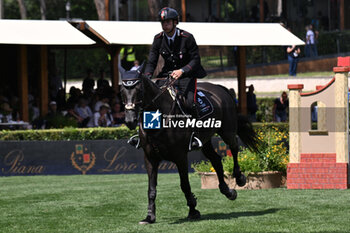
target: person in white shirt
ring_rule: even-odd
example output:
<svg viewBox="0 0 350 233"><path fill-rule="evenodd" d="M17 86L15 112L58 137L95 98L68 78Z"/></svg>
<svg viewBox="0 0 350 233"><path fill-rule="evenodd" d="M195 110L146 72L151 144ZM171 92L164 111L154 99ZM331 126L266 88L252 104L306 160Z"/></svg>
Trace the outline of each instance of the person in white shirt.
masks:
<svg viewBox="0 0 350 233"><path fill-rule="evenodd" d="M82 118L83 118L82 122L80 123L80 127L86 127L88 123L93 116L93 114L90 108L87 104L87 100L83 98L80 98L78 102L78 105L75 106L75 112Z"/></svg>
<svg viewBox="0 0 350 233"><path fill-rule="evenodd" d="M139 66L140 68L139 61L137 60L134 61L134 66L130 69L131 71L134 70L138 70Z"/></svg>
<svg viewBox="0 0 350 233"><path fill-rule="evenodd" d="M100 106L100 110L98 112L94 113L93 117L88 124L88 127L108 127L112 126L112 119L109 113L110 109L110 106L106 103Z"/></svg>
<svg viewBox="0 0 350 233"><path fill-rule="evenodd" d="M107 96L103 94L101 94L100 96L99 94L99 99L96 103L94 107L94 112L98 112L99 111L101 106L104 104L108 103L109 101L109 100L108 96Z"/></svg>
<svg viewBox="0 0 350 233"><path fill-rule="evenodd" d="M316 46L315 33L313 32L313 28L311 24L309 25L307 25L305 29L306 29L306 39L305 52L305 56L307 57L311 57L318 56L317 48Z"/></svg>

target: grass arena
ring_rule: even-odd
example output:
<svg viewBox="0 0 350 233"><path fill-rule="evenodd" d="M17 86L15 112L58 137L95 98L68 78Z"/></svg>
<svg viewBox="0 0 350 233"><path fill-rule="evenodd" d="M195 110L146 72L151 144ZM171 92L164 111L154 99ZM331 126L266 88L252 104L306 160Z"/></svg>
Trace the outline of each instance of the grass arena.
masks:
<svg viewBox="0 0 350 233"><path fill-rule="evenodd" d="M287 175L293 174L289 171L296 168L304 176L290 176L287 180L287 188L262 189L258 190L237 190L238 198L234 201L230 201L221 194L218 189L201 189L200 177L192 172L189 176L192 189L198 200L198 208L201 212L201 218L196 220L190 220L186 218L187 214L186 200L179 186L180 182L179 174L159 174L157 192L157 222L150 225L143 225L137 224L144 215L147 208L147 197L148 183L146 174L83 175L19 176L0 177L0 232L142 232L278 232L350 232L349 218L350 198L350 190L343 187L339 188L326 186L338 181L347 183L347 170L331 173L327 166L333 169L347 162L348 151L341 153L324 152L325 157L314 157L321 152L315 153L295 153L295 157L290 159ZM343 143L339 144L338 135L348 135L348 125L344 124L344 132L336 131L334 148L346 148L347 138L343 137ZM338 80L347 80L348 69L336 70L335 87ZM322 123L320 114L320 119L317 130L321 132L329 130L329 136L333 133L327 125ZM299 98L300 84L292 87L295 92L295 97ZM290 155L299 150L295 147L290 146ZM320 187L305 186L317 182ZM315 181L314 175L325 177ZM330 90L331 83L321 90ZM345 101L347 91L342 93ZM290 131L298 134L303 131ZM294 181L296 185L289 187ZM88 171L82 170L82 174ZM348 86L342 84L337 86ZM344 106L343 110L348 111ZM322 188L332 188L326 190ZM319 174L322 169L323 173Z"/></svg>
<svg viewBox="0 0 350 233"><path fill-rule="evenodd" d="M131 174L87 175L89 171L110 169L117 158L131 159L126 152L123 158L119 151L111 157L106 156L110 150L100 153L96 152L94 147L86 147L81 144L74 144L75 150L66 148L55 152L67 158L59 165L59 157L52 159L53 150L50 150L41 144L35 148L39 151L52 152L49 156L45 153L46 160L53 159L49 164L53 175L43 174L36 176L15 176L21 173L40 173L45 170L43 166L27 167L23 161L32 162L37 154L15 150L19 154L8 153L0 167L0 173L8 175L0 178L0 232L75 232L192 232L330 232L350 232L349 216L350 198L348 171L349 156L348 139L348 76L349 68L335 70L333 97L337 106L328 105L329 97L320 105L315 98L310 102L301 101L302 84L290 84L291 103L303 103L299 106L292 104L297 110L290 113L291 124L290 136L290 154L287 187L255 190L237 190L238 198L233 202L233 193L230 201L216 189L201 189L201 181L199 176L193 173L188 174L192 189L188 190L196 195L190 201L198 198L198 205L192 203L201 213L200 219L192 220L186 217L189 203L188 193L180 191L187 183L180 185L179 174L159 174L157 190L157 220L154 224L144 225L137 224L153 206L146 203L156 194L151 192L147 174ZM336 127L333 131L327 126L326 115L319 115L318 128L312 131L309 125L302 131L303 122L312 122L300 120L300 109L304 107L310 110L310 104L316 103L320 111L326 107L341 108L342 112L335 117ZM328 147L329 151L312 151L304 145L306 132L313 139L326 135L331 137L326 143L314 143L318 149ZM100 154L104 155L104 167L94 162ZM67 175L62 171L64 167L75 169L73 175ZM0 150L10 147L11 143L2 142ZM187 164L181 163L186 174L182 179L187 178ZM325 155L320 163L315 155ZM340 190L331 184L341 182ZM330 85L321 87L320 92L330 87ZM139 167L135 163L134 167L124 166L131 169ZM154 147L152 153L160 148ZM329 147L331 139L334 145ZM333 175L328 169L334 169ZM39 163L45 159L38 158ZM157 183L155 178L151 184ZM211 155L215 153L212 147ZM311 186L315 183L320 186ZM148 173L150 177L155 175Z"/></svg>
<svg viewBox="0 0 350 233"><path fill-rule="evenodd" d="M192 221L186 219L188 209L185 198L179 187L179 174L159 174L157 206L157 223L149 225L139 225L138 221L144 216L147 205L147 177L144 173L130 175L96 175L5 177L0 177L0 233L25 232L150 232L275 232L350 232L349 218L350 198L350 190L289 190L282 188L263 190L238 190L238 198L233 202L224 197L218 190L206 190L200 189L200 179L197 175L191 174L190 179L193 191L198 199L198 208L201 212L202 216L200 220Z"/></svg>

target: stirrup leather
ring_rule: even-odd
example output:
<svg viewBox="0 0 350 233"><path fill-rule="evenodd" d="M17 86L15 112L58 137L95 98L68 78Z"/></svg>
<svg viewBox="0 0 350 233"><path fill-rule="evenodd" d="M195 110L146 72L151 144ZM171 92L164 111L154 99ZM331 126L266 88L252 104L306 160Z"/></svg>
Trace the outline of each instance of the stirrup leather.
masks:
<svg viewBox="0 0 350 233"><path fill-rule="evenodd" d="M195 140L198 144L198 148L201 148L203 145L201 141L198 137L194 136L195 133L193 131L192 134L190 138L189 147L189 151L193 150L192 149L192 142Z"/></svg>
<svg viewBox="0 0 350 233"><path fill-rule="evenodd" d="M140 139L138 134L135 134L137 135L133 135L132 138L131 136L127 142L129 144L137 148L138 150L140 147ZM136 138L137 142L135 146L134 140L135 140Z"/></svg>

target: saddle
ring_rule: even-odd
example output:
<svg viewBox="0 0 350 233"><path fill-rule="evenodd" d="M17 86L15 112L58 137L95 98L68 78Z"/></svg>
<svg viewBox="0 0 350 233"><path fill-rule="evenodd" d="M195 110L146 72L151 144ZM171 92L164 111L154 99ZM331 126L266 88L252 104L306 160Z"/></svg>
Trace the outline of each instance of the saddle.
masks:
<svg viewBox="0 0 350 233"><path fill-rule="evenodd" d="M214 108L211 102L207 96L206 96L204 91L199 90L198 88L197 91L194 98L195 98L194 103L195 101L196 109L196 114L198 119L203 119L207 117L214 112ZM158 79L158 85L162 88L167 90L175 102L180 108L182 112L182 113L186 115L186 112L184 111L185 107L184 100L177 95L177 91L172 84L175 80L168 82L169 81L164 81L164 79ZM161 86L159 81L162 80L163 82Z"/></svg>
<svg viewBox="0 0 350 233"><path fill-rule="evenodd" d="M199 90L197 90L195 97L196 113L198 119L203 119L207 117L215 111L211 102L207 97L203 91ZM183 100L176 95L176 91L172 88L174 87L169 87L168 90L171 96L176 102L184 114L185 114L184 107L184 100Z"/></svg>
<svg viewBox="0 0 350 233"><path fill-rule="evenodd" d="M203 91L199 90L197 90L197 92L195 96L196 100L195 100L197 104L196 103L197 108L198 118L201 119L202 119L208 116L213 113L214 109L212 104Z"/></svg>

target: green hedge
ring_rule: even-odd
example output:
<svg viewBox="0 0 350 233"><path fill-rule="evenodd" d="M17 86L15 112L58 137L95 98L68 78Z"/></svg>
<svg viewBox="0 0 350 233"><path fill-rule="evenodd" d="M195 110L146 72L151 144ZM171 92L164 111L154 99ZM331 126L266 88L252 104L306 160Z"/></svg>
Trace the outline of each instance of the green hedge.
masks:
<svg viewBox="0 0 350 233"><path fill-rule="evenodd" d="M0 131L0 140L14 140L19 141L23 140L28 141L50 141L69 140L105 140L112 139L110 140L124 139L128 138L138 132L135 130L130 130L124 126L123 127L113 128L86 128L82 129L78 128L51 129L45 130L22 130L12 131L6 130Z"/></svg>
<svg viewBox="0 0 350 233"><path fill-rule="evenodd" d="M130 130L124 126L123 127L113 128L88 128L84 129L74 128L54 129L44 130L22 130L12 131L6 130L0 131L0 140L5 141L11 140L20 141L41 141L78 140L111 140L126 139L133 135L137 134L137 130ZM253 125L256 129L263 128L267 129L274 127L280 128L279 129L284 132L288 132L288 123L254 123Z"/></svg>
<svg viewBox="0 0 350 233"><path fill-rule="evenodd" d="M274 101L277 97L272 98L268 97L265 97L261 98L257 98L257 103L258 109L256 113L256 117L258 122L272 122L273 120L273 111Z"/></svg>

